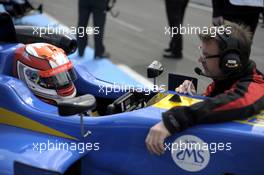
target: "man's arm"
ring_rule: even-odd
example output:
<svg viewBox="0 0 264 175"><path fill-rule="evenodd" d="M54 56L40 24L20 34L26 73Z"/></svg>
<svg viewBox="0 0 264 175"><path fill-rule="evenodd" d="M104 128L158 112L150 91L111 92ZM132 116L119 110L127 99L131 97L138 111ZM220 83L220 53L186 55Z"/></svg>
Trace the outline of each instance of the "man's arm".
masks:
<svg viewBox="0 0 264 175"><path fill-rule="evenodd" d="M252 78L248 77L252 81L243 82L239 82L235 85L229 90L213 98L207 99L205 101L197 103L191 106L181 107L175 107L162 114L163 120L152 127L151 128L145 141L149 151L158 155L164 153L164 145L163 145L165 138L178 131L184 130L185 129L196 124L205 123L213 123L229 121L233 120L246 118L258 113L264 108L264 80L262 75L258 74L254 74Z"/></svg>
<svg viewBox="0 0 264 175"><path fill-rule="evenodd" d="M213 98L207 99L205 101L197 103L191 106L181 107L175 107L162 114L164 124L171 134L186 129L187 127L202 123L213 123L229 121L235 120L242 119L249 117L260 112L264 107L264 83L248 82L240 82L232 89L228 91Z"/></svg>

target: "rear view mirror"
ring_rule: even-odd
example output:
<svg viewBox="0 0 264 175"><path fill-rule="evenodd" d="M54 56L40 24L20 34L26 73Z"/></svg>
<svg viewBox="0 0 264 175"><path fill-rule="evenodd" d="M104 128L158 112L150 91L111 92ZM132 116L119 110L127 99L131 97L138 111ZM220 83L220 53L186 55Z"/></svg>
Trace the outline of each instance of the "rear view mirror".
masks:
<svg viewBox="0 0 264 175"><path fill-rule="evenodd" d="M81 136L85 138L86 137L91 134L91 131L85 129L84 120L83 122L84 113L86 112L90 113L91 110L95 109L96 105L96 100L94 96L89 94L87 94L85 95L69 99L64 100L59 102L57 102L58 107L58 111L61 116L68 116L72 115L79 114L80 118L80 130Z"/></svg>
<svg viewBox="0 0 264 175"><path fill-rule="evenodd" d="M77 114L81 114L91 110L95 109L96 105L96 100L94 96L89 94L85 95L69 99L64 100L57 103L58 107L58 109L59 115L64 116L68 116Z"/></svg>
<svg viewBox="0 0 264 175"><path fill-rule="evenodd" d="M161 73L162 75L163 69L164 71L162 64L158 61L154 60L156 61L154 61L148 66L147 71L147 77L150 78L155 78L159 76Z"/></svg>

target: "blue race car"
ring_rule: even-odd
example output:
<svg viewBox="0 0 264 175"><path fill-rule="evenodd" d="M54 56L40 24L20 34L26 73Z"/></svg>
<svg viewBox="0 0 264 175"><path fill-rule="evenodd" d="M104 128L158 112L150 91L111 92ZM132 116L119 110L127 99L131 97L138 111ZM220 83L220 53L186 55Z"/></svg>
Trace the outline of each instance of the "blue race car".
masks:
<svg viewBox="0 0 264 175"><path fill-rule="evenodd" d="M78 79L74 82L78 92L78 97L63 101L56 106L46 103L37 98L22 81L12 75L12 64L15 50L28 42L22 39L20 43L9 41L1 42L0 49L0 134L1 141L0 146L0 175L7 175L88 175L92 174L101 175L119 175L129 174L133 175L154 174L193 174L202 175L206 174L245 175L249 174L262 175L264 171L261 157L264 153L262 146L264 142L264 111L260 114L243 121L239 121L210 125L199 125L174 135L167 139L165 143L165 153L161 156L150 155L145 145L145 138L150 127L161 120L161 113L175 106L190 105L203 100L203 97L193 96L192 97L181 95L171 91L146 95L144 91L110 92L109 101L105 104L106 97L100 91L101 87L109 87L109 83L96 78L83 67L76 63L75 68ZM94 110L105 114L102 116L94 116ZM155 77L159 74L154 70ZM22 33L17 32L18 37ZM52 44L58 44L54 40Z"/></svg>

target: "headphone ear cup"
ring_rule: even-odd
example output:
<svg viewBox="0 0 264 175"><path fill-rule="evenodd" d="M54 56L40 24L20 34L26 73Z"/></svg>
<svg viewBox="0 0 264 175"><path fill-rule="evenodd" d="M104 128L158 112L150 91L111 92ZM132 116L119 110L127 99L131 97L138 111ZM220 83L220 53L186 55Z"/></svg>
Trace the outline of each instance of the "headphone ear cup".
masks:
<svg viewBox="0 0 264 175"><path fill-rule="evenodd" d="M220 68L224 74L228 74L239 71L241 67L241 64L240 55L234 52L228 52L230 53L223 54L220 58L220 64L219 62Z"/></svg>

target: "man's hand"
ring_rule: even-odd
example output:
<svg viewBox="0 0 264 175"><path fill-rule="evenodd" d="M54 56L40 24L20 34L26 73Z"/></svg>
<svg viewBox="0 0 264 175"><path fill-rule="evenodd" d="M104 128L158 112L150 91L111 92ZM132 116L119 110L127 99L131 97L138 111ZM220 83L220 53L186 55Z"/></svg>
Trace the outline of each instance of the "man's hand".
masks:
<svg viewBox="0 0 264 175"><path fill-rule="evenodd" d="M214 17L212 20L213 25L216 26L220 26L224 24L224 20L223 16L218 16L220 17Z"/></svg>
<svg viewBox="0 0 264 175"><path fill-rule="evenodd" d="M147 137L145 141L147 147L150 152L150 153L160 155L163 153L164 153L164 145L163 145L165 138L166 138L171 135L167 129L162 121L155 125L150 129Z"/></svg>
<svg viewBox="0 0 264 175"><path fill-rule="evenodd" d="M192 95L196 94L196 91L194 86L192 82L193 81L187 80L185 80L180 86L175 89L176 92L185 94Z"/></svg>

